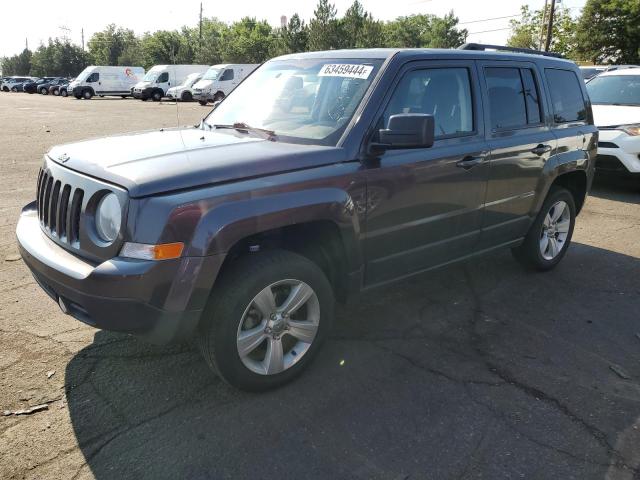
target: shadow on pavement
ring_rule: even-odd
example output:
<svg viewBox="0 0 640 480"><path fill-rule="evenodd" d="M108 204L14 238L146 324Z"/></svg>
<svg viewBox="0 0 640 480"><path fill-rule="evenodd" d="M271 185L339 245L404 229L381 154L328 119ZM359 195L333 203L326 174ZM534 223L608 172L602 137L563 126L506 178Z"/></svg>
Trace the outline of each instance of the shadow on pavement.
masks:
<svg viewBox="0 0 640 480"><path fill-rule="evenodd" d="M629 175L597 174L594 180L594 183L589 195L600 198L633 204L640 204L640 175L630 176Z"/></svg>
<svg viewBox="0 0 640 480"><path fill-rule="evenodd" d="M210 373L199 355L188 346L154 347L122 335L97 331L94 343L78 353L66 367L66 394L74 431L91 473L98 479L129 478L233 479L280 478L310 479L502 478L623 479L638 478L638 418L640 414L640 340L637 336L640 305L639 259L575 243L562 264L551 273L533 274L522 271L507 252L437 272L363 295L356 303L340 308L333 336L309 370L298 381L273 392L249 395L228 387Z"/></svg>

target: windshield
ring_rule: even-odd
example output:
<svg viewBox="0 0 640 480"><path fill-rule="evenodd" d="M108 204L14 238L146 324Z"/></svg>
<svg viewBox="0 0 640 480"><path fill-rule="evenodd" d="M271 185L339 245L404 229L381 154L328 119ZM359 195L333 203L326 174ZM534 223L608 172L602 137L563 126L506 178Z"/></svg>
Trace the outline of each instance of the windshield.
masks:
<svg viewBox="0 0 640 480"><path fill-rule="evenodd" d="M159 76L160 72L159 70L153 71L155 70L151 70L143 77L143 81L148 82L154 82L157 78Z"/></svg>
<svg viewBox="0 0 640 480"><path fill-rule="evenodd" d="M228 125L243 123L252 127L274 131L278 140L323 145L335 145L349 122L374 78L382 62L380 59L303 59L279 60L268 62L250 76L204 120L207 125Z"/></svg>
<svg viewBox="0 0 640 480"><path fill-rule="evenodd" d="M180 86L183 87L190 87L196 80L200 78L202 74L200 73L193 73L188 75Z"/></svg>
<svg viewBox="0 0 640 480"><path fill-rule="evenodd" d="M629 105L636 106L640 105L640 75L609 75L605 76L597 76L587 83L587 90L593 104L616 105Z"/></svg>
<svg viewBox="0 0 640 480"><path fill-rule="evenodd" d="M78 82L83 82L88 76L92 71L93 69L92 67L88 67L82 71L77 77L76 80L78 80Z"/></svg>
<svg viewBox="0 0 640 480"><path fill-rule="evenodd" d="M215 80L218 76L222 69L218 68L209 68L205 74L202 78L204 80Z"/></svg>

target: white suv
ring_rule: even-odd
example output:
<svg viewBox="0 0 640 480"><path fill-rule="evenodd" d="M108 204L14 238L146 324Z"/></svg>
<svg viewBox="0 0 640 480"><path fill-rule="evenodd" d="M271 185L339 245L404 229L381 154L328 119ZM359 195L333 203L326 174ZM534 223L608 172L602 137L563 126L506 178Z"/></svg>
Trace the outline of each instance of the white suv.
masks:
<svg viewBox="0 0 640 480"><path fill-rule="evenodd" d="M631 68L604 72L587 82L586 87L593 105L594 121L600 131L596 167L600 170L635 173L640 174L640 68Z"/></svg>

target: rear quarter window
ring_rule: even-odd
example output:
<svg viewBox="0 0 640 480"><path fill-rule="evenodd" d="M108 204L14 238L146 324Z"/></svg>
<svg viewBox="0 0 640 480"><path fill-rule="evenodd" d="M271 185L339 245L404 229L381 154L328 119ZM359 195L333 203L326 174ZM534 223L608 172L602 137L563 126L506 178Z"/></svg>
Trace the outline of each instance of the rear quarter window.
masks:
<svg viewBox="0 0 640 480"><path fill-rule="evenodd" d="M546 68L545 73L549 87L552 103L553 114L555 123L562 123L582 121L586 121L586 107L581 88L581 82L573 71L569 70Z"/></svg>

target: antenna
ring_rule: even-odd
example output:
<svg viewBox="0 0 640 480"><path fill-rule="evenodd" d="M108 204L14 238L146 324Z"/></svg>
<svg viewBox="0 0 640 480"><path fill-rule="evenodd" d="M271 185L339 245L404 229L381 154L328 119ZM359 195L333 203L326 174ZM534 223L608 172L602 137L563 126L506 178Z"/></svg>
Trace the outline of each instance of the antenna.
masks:
<svg viewBox="0 0 640 480"><path fill-rule="evenodd" d="M63 32L62 39L63 37L63 40L69 41L69 37L71 30L68 26L64 25L61 25L57 28Z"/></svg>

